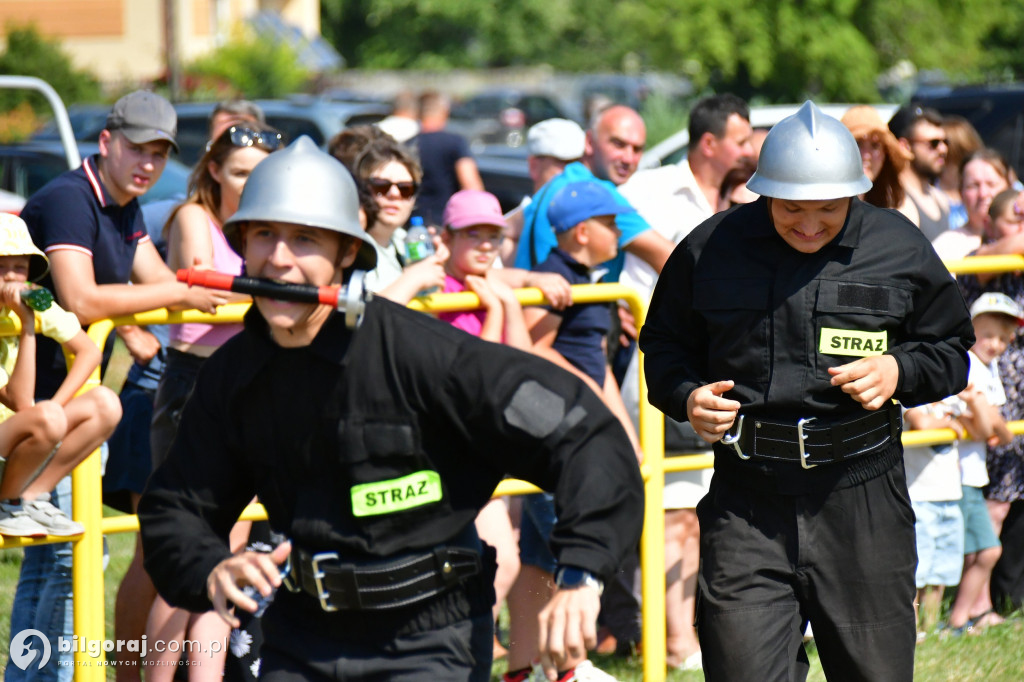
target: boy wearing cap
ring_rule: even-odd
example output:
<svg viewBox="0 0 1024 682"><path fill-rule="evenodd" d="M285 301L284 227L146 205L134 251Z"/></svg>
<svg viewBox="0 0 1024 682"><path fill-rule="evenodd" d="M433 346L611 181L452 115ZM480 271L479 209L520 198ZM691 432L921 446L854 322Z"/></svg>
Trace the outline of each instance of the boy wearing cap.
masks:
<svg viewBox="0 0 1024 682"><path fill-rule="evenodd" d="M1003 623L1003 618L994 611L989 586L992 570L1002 553L1000 541L989 514L982 489L989 484L987 465L987 446L1006 445L1014 438L1000 412L1006 398L998 367L999 359L1013 341L1018 329L1024 322L1024 312L1014 300L1002 293L984 293L974 302L970 309L977 342L969 352L969 386L959 394L965 405L959 420L966 429L970 439L959 443L962 494L960 505L965 527L964 556L962 578L949 618L949 626L954 631Z"/></svg>
<svg viewBox="0 0 1024 682"><path fill-rule="evenodd" d="M80 168L63 173L32 195L21 213L33 241L50 259L50 271L39 283L53 292L57 302L84 323L163 307L196 308L211 313L226 300L224 293L180 284L159 255L148 236L137 202L161 176L176 135L176 113L168 101L152 92L136 91L117 100L99 137L99 153L84 160ZM58 635L72 636L71 548L66 544L27 547L12 611L11 634L31 627L48 634L54 646ZM53 397L66 382L67 370L59 343L40 337L37 348L36 397ZM117 331L137 361L148 362L160 347L152 335L137 327L117 327ZM50 679L71 680L71 652L58 652L47 671L39 671ZM66 514L70 513L70 479L63 478L50 500ZM7 673L8 682L26 680L28 673L11 666Z"/></svg>
<svg viewBox="0 0 1024 682"><path fill-rule="evenodd" d="M620 233L616 223L616 217L634 210L617 201L609 189L596 181L570 182L556 192L548 205L547 216L559 244L535 270L563 275L571 285L595 283L604 273L596 267L616 256ZM574 304L561 311L537 307L524 310L536 353L582 378L620 421L628 434L639 460L642 456L637 438L607 361L606 340L611 324L611 314L607 304ZM509 670L504 679L508 682L521 682L527 678L531 662L536 659L535 613L548 597L545 591L553 582L560 584L555 559L547 548L547 543L557 518L552 494L536 494L524 496L520 541L521 574L510 595L510 633ZM566 669L560 669L558 679L563 682L590 680L603 681L614 679L592 666L585 656L568 662Z"/></svg>
<svg viewBox="0 0 1024 682"><path fill-rule="evenodd" d="M1013 438L999 409L1007 401L998 370L998 360L1013 339L1024 314L1013 300L1001 293L985 293L970 308L976 341L968 354L970 364L967 388L939 402L910 409L905 415L913 428L953 428L963 440L941 446L906 448L905 455L909 489L915 512L919 561L917 577L918 601L922 606L920 639L936 623L944 586L960 584L948 624L956 634L972 627L1003 622L993 610L987 587L991 571L1001 554L1001 547L989 515L982 490L989 482L986 464L986 446L1008 444Z"/></svg>

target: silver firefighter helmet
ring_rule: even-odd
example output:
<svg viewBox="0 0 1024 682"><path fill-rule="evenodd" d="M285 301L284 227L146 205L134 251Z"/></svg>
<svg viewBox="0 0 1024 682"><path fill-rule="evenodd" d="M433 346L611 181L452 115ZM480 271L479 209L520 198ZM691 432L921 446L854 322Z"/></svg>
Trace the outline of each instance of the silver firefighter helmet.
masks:
<svg viewBox="0 0 1024 682"><path fill-rule="evenodd" d="M360 204L355 182L348 170L336 159L323 151L307 136L303 135L284 149L271 154L254 168L244 187L237 212L225 222L223 229L226 238L234 250L241 253L240 224L251 221L283 222L320 228L357 238L362 241L353 268L371 271L376 265L376 251L368 235L361 227L358 214Z"/></svg>
<svg viewBox="0 0 1024 682"><path fill-rule="evenodd" d="M828 200L856 196L871 188L873 182L864 174L860 152L854 136L839 120L825 114L811 101L806 101L796 113L784 119L771 128L761 148L757 169L746 185L753 192L768 197L791 200Z"/></svg>

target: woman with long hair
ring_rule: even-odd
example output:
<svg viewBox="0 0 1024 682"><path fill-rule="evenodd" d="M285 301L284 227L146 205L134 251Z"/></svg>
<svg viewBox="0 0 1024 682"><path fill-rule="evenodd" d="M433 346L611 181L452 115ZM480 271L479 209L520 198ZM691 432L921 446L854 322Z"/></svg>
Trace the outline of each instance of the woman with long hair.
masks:
<svg viewBox="0 0 1024 682"><path fill-rule="evenodd" d="M874 107L864 105L853 107L846 112L841 120L854 136L860 149L864 173L873 183L872 187L860 197L865 201L879 207L897 209L906 215L910 215L906 209L908 203L906 192L899 179L899 175L911 158L909 153L901 147L893 134L884 123Z"/></svg>

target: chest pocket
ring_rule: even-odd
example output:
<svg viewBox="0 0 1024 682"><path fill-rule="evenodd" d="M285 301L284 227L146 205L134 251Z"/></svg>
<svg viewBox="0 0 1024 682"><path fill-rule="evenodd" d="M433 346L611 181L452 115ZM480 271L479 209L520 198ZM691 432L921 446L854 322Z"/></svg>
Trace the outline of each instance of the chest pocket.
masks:
<svg viewBox="0 0 1024 682"><path fill-rule="evenodd" d="M694 283L694 308L705 321L708 335L708 380L730 379L740 382L762 386L768 382L770 365L769 328L769 305L771 298L771 280L758 278L699 280Z"/></svg>
<svg viewBox="0 0 1024 682"><path fill-rule="evenodd" d="M822 280L819 285L814 311L814 348L816 356L816 378L830 380L828 368L850 363L861 358L884 354L896 342L899 329L912 309L911 293L907 290L879 284Z"/></svg>
<svg viewBox="0 0 1024 682"><path fill-rule="evenodd" d="M450 494L439 473L423 451L418 427L412 419L396 419L363 421L348 418L339 425L338 438L342 467L340 484L335 487L340 505L344 506L359 530L372 543L380 542L396 529L408 527L410 517L415 518L417 523L451 513Z"/></svg>

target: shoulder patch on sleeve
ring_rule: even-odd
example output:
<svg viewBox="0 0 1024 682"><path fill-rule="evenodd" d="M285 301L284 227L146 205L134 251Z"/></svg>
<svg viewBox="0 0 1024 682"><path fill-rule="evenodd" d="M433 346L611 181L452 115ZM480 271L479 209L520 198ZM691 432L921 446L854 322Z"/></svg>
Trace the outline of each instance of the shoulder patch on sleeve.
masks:
<svg viewBox="0 0 1024 682"><path fill-rule="evenodd" d="M565 417L565 400L559 395L535 381L529 380L519 386L503 413L509 424L537 438L544 438L554 433Z"/></svg>

